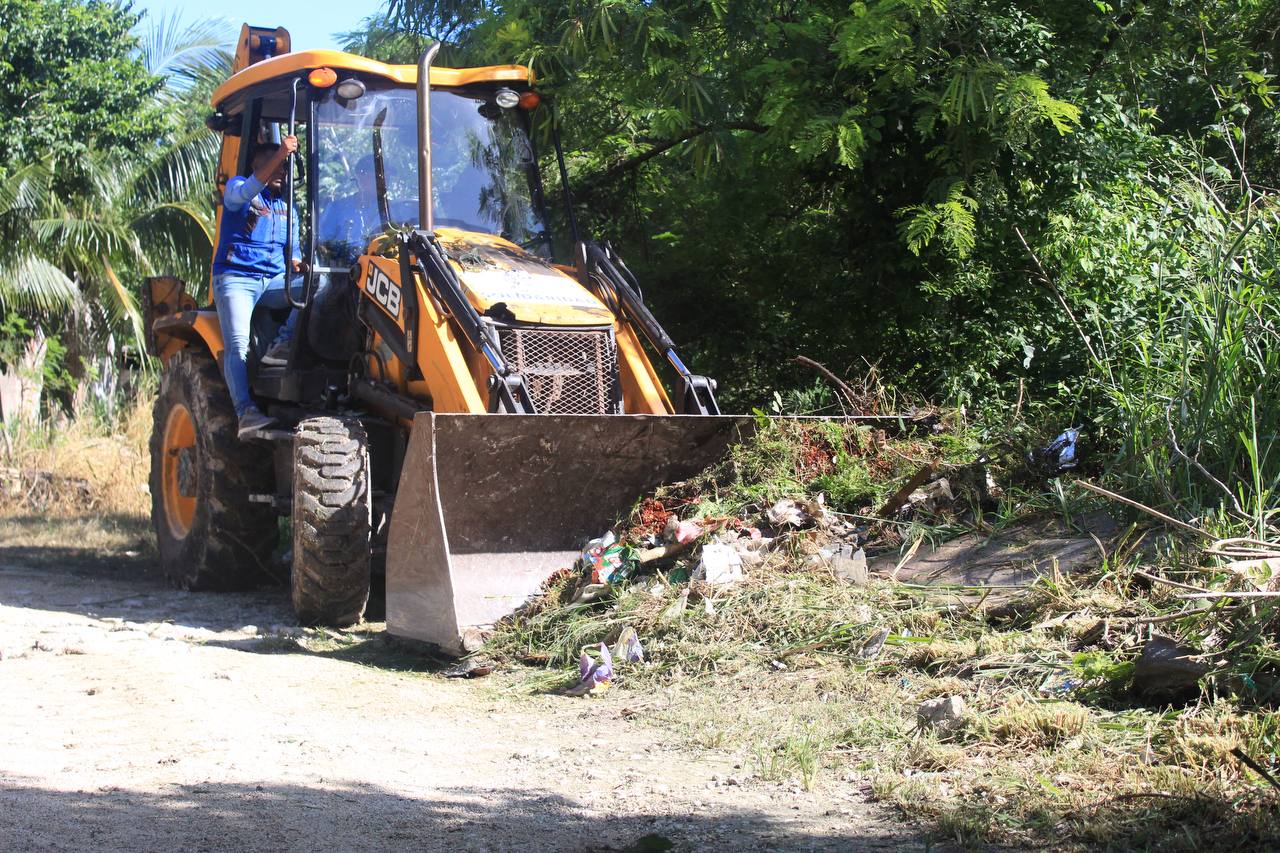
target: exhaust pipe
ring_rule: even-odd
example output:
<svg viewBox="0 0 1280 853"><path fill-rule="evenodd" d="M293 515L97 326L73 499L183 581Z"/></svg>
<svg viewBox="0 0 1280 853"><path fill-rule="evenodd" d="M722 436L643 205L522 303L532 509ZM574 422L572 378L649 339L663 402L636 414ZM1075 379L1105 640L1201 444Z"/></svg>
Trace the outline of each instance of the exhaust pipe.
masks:
<svg viewBox="0 0 1280 853"><path fill-rule="evenodd" d="M433 208L431 192L432 184L432 163L430 129L430 69L441 46L439 42L433 42L421 55L418 62L417 92L418 98L417 118L419 142L419 227L429 233L433 232Z"/></svg>

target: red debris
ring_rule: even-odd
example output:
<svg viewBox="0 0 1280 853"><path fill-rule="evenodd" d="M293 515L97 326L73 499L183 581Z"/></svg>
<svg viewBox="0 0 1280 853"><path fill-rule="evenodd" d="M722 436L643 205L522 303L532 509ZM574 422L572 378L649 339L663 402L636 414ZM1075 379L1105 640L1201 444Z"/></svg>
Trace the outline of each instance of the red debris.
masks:
<svg viewBox="0 0 1280 853"><path fill-rule="evenodd" d="M636 522L631 531L631 535L637 537L647 534L654 535L660 535L666 527L668 520L674 513L656 498L646 498L641 503L636 513Z"/></svg>

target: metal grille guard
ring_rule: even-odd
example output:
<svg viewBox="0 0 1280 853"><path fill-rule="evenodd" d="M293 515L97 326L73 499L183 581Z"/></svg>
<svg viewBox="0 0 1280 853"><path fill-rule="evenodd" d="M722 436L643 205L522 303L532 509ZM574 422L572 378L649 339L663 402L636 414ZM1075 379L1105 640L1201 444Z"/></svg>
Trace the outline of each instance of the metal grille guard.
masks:
<svg viewBox="0 0 1280 853"><path fill-rule="evenodd" d="M403 234L401 247L402 281L413 281L408 265L413 264L422 274L430 294L454 318L469 341L489 362L494 372L490 379L489 412L494 413L533 414L537 413L523 376L512 369L502 354L499 340L465 296L461 283L433 233L416 230Z"/></svg>

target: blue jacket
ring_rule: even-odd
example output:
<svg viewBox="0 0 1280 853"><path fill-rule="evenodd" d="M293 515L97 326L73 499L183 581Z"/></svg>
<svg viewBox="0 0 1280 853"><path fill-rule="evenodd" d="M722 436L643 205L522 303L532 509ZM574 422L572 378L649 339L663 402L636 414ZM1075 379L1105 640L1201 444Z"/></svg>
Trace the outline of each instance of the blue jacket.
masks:
<svg viewBox="0 0 1280 853"><path fill-rule="evenodd" d="M218 246L214 256L213 271L215 275L229 272L268 277L280 276L285 270L283 254L288 206L287 199L275 197L254 175L232 178L226 185ZM298 217L295 212L293 219L293 245L295 258L299 249L298 232Z"/></svg>

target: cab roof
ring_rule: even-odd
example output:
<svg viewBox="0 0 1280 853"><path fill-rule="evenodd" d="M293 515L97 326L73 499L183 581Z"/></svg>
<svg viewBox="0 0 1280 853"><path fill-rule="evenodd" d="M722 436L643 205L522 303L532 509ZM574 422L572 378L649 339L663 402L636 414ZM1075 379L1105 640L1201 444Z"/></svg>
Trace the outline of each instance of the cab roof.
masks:
<svg viewBox="0 0 1280 853"><path fill-rule="evenodd" d="M212 105L216 110L228 99L254 86L280 78L285 78L317 68L328 67L338 71L357 72L364 76L378 76L396 84L415 85L418 77L416 65L390 65L356 55L331 50L309 50L288 53L253 64L230 77L213 92ZM528 67L518 65L498 65L457 69L432 66L430 83L434 86L459 86L487 82L500 82L532 85L534 76Z"/></svg>

